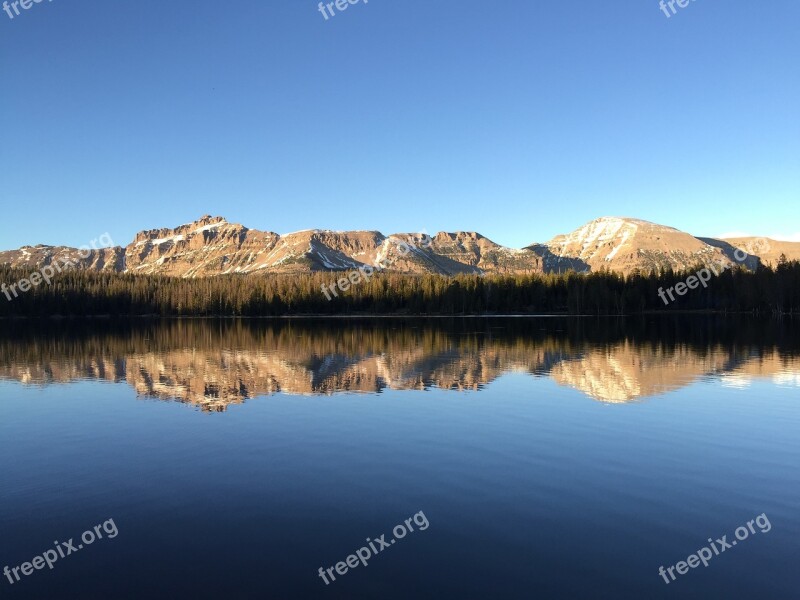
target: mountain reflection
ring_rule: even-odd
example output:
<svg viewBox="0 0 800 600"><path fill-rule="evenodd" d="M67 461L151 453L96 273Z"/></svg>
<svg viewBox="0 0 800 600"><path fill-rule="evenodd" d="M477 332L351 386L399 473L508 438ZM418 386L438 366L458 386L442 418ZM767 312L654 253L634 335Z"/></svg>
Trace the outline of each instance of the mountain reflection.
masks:
<svg viewBox="0 0 800 600"><path fill-rule="evenodd" d="M86 322L5 322L0 333L0 378L38 386L86 379L128 383L143 397L188 403L207 411L224 411L228 405L274 393L324 395L345 392L377 393L385 389L408 390L479 390L507 372L527 373L535 377L548 377L602 402L628 402L675 390L704 377L720 377L725 385L746 386L755 378L770 378L779 385L800 385L800 340L796 323L747 319L673 316L638 320L634 319L404 319L248 321Z"/></svg>

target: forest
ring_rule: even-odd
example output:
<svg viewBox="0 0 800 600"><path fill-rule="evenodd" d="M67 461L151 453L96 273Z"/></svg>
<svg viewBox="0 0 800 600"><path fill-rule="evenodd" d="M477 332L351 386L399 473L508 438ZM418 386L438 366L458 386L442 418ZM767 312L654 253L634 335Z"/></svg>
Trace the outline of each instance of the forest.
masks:
<svg viewBox="0 0 800 600"><path fill-rule="evenodd" d="M782 259L774 268L764 267L752 272L738 267L711 278L706 287L695 288L666 305L658 291L677 285L703 267L677 272L619 274L611 272L509 275L410 275L389 272L374 276L329 299L321 289L348 274L344 273L235 275L190 279L160 276L103 273L75 270L60 273L48 284L42 283L19 295L0 294L0 317L87 316L202 316L379 315L571 314L616 315L671 311L747 312L761 314L784 314L800 312L800 262ZM30 276L31 272L0 265L0 283L10 285Z"/></svg>

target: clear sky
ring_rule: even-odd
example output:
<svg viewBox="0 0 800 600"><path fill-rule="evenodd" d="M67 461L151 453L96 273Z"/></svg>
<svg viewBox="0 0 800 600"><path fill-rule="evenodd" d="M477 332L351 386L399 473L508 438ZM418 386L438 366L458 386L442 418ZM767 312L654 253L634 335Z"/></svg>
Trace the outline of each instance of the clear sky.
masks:
<svg viewBox="0 0 800 600"><path fill-rule="evenodd" d="M53 0L43 1L11 19L0 11L0 249L36 243L82 245L108 231L118 244L128 244L137 230L180 225L208 213L255 228L283 232L314 228L401 231L476 230L502 244L518 247L563 233L599 216L631 216L670 225L703 236L730 232L790 236L800 231L800 4L795 0L696 0L667 19L655 0L496 0L364 0L325 20L312 0Z"/></svg>

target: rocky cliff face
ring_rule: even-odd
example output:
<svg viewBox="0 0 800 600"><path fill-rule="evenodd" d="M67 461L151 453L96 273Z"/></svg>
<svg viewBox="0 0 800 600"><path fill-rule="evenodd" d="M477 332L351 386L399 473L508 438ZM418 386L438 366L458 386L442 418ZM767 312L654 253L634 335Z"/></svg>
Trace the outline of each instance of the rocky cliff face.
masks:
<svg viewBox="0 0 800 600"><path fill-rule="evenodd" d="M240 225L229 223L220 217L206 216L195 222L172 229L162 229L140 232L125 250L125 271L137 274L158 274L183 277L207 276L235 272L248 272L264 268L269 262L269 256L281 237L274 233L250 230Z"/></svg>
<svg viewBox="0 0 800 600"><path fill-rule="evenodd" d="M125 263L125 250L119 247L101 248L94 250L83 250L61 246L57 247L44 245L36 246L24 246L18 250L0 252L0 264L6 264L18 268L33 271L48 265L69 268L87 269L99 272L123 272Z"/></svg>
<svg viewBox="0 0 800 600"><path fill-rule="evenodd" d="M343 271L380 263L390 271L415 274L430 273L449 275L464 273L528 273L611 270L623 273L659 271L667 268L686 269L702 264L740 262L734 255L738 248L748 254L742 265L752 269L761 264L776 264L782 253L790 260L800 260L800 243L778 242L764 238L746 238L723 240L696 237L676 229L636 219L608 217L595 220L568 234L556 236L549 242L518 249L504 247L475 232L439 233L429 237L416 234L400 233L387 236L377 231L346 231L309 230L282 235L273 232L253 230L218 217L204 216L195 222L177 227L140 232L128 246L92 250L87 254L68 247L27 246L15 251L0 252L0 263L31 270L59 261L69 260L80 269L187 277L202 277L236 273L304 273L318 271Z"/></svg>
<svg viewBox="0 0 800 600"><path fill-rule="evenodd" d="M477 233L471 232L447 233L442 232L433 237L431 249L438 256L448 259L456 264L469 266L479 272L494 273L523 273L544 272L544 265L541 257L529 249L518 250L501 246Z"/></svg>
<svg viewBox="0 0 800 600"><path fill-rule="evenodd" d="M742 238L730 238L722 240L735 248L739 248L751 255L759 258L761 264L773 266L777 266L782 255L789 260L794 260L800 258L800 242L796 242L778 241L762 237L746 237Z"/></svg>

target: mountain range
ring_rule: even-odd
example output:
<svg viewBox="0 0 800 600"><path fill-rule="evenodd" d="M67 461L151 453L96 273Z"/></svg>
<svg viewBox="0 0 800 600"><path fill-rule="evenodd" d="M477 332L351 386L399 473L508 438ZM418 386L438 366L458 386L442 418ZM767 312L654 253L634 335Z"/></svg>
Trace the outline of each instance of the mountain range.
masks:
<svg viewBox="0 0 800 600"><path fill-rule="evenodd" d="M776 265L783 254L789 260L800 260L800 242L784 242L762 237L719 239L695 236L671 227L631 218L603 217L592 221L565 235L559 235L545 243L534 243L522 249L504 247L476 232L439 232L421 245L419 234L403 233L385 235L377 231L335 231L314 229L285 234L257 230L206 215L194 222L177 227L148 230L138 233L130 244L82 252L72 247L39 245L0 252L0 263L23 269L35 270L54 262L69 260L80 269L133 274L155 274L191 278L236 273L305 273L319 271L345 271L380 262L389 270L406 273L433 273L446 275L495 273L502 274L608 270L623 273L689 269L701 263L741 263L749 269ZM737 249L748 255L741 261L737 260ZM409 252L401 243L413 245Z"/></svg>

